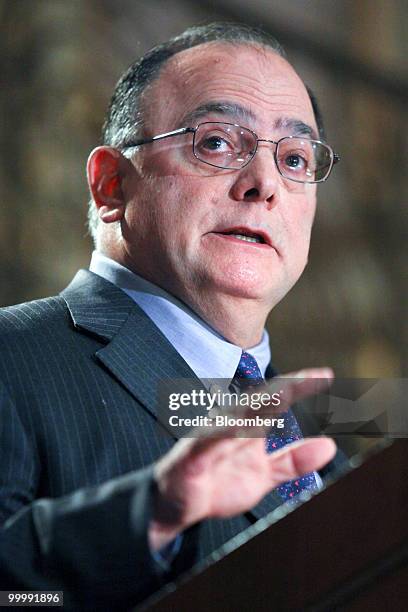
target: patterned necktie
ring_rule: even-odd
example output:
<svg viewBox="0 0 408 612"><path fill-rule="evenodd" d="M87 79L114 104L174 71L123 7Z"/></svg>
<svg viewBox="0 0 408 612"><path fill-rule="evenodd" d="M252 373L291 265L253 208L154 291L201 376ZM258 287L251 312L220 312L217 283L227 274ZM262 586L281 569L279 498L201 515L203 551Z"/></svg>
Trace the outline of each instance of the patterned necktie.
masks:
<svg viewBox="0 0 408 612"><path fill-rule="evenodd" d="M275 433L266 438L266 452L271 453L288 444L303 438L300 428L291 409L281 415L285 420L285 426L280 433ZM265 383L257 363L254 357L248 353L242 352L241 358L236 371L232 384L236 384L240 389ZM293 504L297 504L296 496L303 491L317 491L318 489L314 473L308 473L300 478L279 485L276 490L285 502L289 502Z"/></svg>

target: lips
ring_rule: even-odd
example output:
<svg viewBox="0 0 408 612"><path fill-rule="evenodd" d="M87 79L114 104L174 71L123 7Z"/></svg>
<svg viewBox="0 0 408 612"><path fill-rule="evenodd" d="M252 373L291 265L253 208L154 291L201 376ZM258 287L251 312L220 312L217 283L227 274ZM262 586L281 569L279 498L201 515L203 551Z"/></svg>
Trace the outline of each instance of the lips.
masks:
<svg viewBox="0 0 408 612"><path fill-rule="evenodd" d="M233 226L235 227L220 228L216 228L212 233L226 236L230 236L237 239L247 243L268 245L269 246L275 248L269 235L264 230L247 226Z"/></svg>

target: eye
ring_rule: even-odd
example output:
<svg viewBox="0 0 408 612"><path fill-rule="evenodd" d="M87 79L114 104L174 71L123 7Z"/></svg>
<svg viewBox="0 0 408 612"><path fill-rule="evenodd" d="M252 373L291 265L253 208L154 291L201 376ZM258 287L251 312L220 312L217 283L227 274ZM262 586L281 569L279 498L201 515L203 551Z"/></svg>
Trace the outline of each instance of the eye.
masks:
<svg viewBox="0 0 408 612"><path fill-rule="evenodd" d="M231 147L230 143L219 135L209 135L200 142L200 148L205 149L208 151L216 151L220 152L225 151Z"/></svg>
<svg viewBox="0 0 408 612"><path fill-rule="evenodd" d="M307 165L307 161L300 155L295 153L291 153L285 157L284 162L286 165L288 167L295 170L301 169L303 170Z"/></svg>

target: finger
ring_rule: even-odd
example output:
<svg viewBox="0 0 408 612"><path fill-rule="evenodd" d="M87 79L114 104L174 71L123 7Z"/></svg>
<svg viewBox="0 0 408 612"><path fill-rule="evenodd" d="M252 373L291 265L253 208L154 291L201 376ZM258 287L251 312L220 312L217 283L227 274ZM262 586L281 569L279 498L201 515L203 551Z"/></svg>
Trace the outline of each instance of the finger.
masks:
<svg viewBox="0 0 408 612"><path fill-rule="evenodd" d="M323 366L325 367L306 368L299 370L295 372L287 373L279 376L279 378L284 379L297 379L301 380L304 378L323 378L321 379L327 378L331 379L334 378L334 373L331 367Z"/></svg>
<svg viewBox="0 0 408 612"><path fill-rule="evenodd" d="M259 421L254 423L254 417L278 417L285 413L292 404L309 396L317 394L327 389L330 385L334 376L333 372L330 368L325 367L321 368L311 368L283 375L273 380L271 385L248 389L248 395L260 395L264 398L255 411L251 404L243 406L238 405L232 409L221 411L226 421L226 425L207 425L196 428L191 432L191 437L199 438L204 441L194 448L199 451L214 444L216 440L231 438L264 437L270 429L271 425L266 422Z"/></svg>
<svg viewBox="0 0 408 612"><path fill-rule="evenodd" d="M268 385L268 391L272 397L277 394L280 399L279 405L275 406L275 413L277 414L286 411L292 404L305 398L326 391L332 383L334 378L334 374L331 368L323 367L325 368L311 368L283 375L276 378ZM268 404L264 407L268 409ZM270 412L270 408L266 411Z"/></svg>
<svg viewBox="0 0 408 612"><path fill-rule="evenodd" d="M240 446L248 442L248 438L238 438L224 433L223 437L219 434L211 436L180 439L166 455L155 464L161 469L161 464L165 463L167 469L170 466L178 466L182 469L191 467L191 471L196 472L204 468L214 455L218 447L226 454L234 455L238 451Z"/></svg>
<svg viewBox="0 0 408 612"><path fill-rule="evenodd" d="M282 399L281 408L287 409L293 404L309 397L318 395L328 390L333 380L325 379L306 378L298 382L294 381L286 386L281 395Z"/></svg>
<svg viewBox="0 0 408 612"><path fill-rule="evenodd" d="M332 439L324 437L319 438L312 438L291 444L280 450L268 456L271 480L271 486L275 487L282 483L302 476L307 473L319 470L333 458L336 452L336 444Z"/></svg>
<svg viewBox="0 0 408 612"><path fill-rule="evenodd" d="M217 417L223 419L221 424L216 422L211 426L204 426L195 428L188 436L192 438L197 438L201 441L197 448L203 448L206 446L210 446L220 440L232 438L264 437L268 429L268 425L261 420L258 424L254 419L258 413L247 406L241 408L238 406L233 410L229 409L221 412Z"/></svg>
<svg viewBox="0 0 408 612"><path fill-rule="evenodd" d="M213 474L213 469L222 466L226 469L235 470L240 470L240 466L248 467L244 462L250 457L258 457L261 462L266 454L265 442L264 438L241 438L237 439L229 439L219 440L210 447L200 448L197 453L195 448L188 459L186 467L188 472L196 474L209 470Z"/></svg>

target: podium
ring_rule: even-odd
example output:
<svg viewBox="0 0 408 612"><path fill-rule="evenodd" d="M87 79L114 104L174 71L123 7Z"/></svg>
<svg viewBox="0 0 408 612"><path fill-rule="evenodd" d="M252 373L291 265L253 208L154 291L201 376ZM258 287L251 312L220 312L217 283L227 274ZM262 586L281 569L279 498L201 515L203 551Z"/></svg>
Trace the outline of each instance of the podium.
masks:
<svg viewBox="0 0 408 612"><path fill-rule="evenodd" d="M344 609L348 611L401 610L408 608L408 441L400 439L390 444L295 510L280 518L281 508L251 527L221 549L218 560L206 567L193 569L190 575L171 587L148 605L149 612L206 612L210 611L235 612L243 611L264 612L292 610L317 612Z"/></svg>

